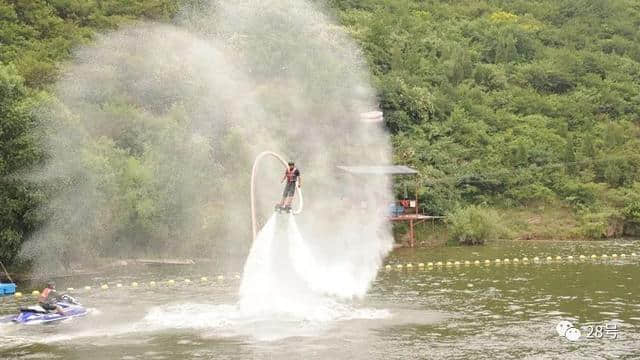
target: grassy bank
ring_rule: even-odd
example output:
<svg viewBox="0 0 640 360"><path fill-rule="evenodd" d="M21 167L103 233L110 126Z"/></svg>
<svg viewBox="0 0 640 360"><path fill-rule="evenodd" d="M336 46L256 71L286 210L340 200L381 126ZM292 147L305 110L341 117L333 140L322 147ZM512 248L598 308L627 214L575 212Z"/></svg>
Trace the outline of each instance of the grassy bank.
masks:
<svg viewBox="0 0 640 360"><path fill-rule="evenodd" d="M582 240L587 241L628 236L633 237L639 236L633 228L624 232L623 221L615 215L600 212L579 214L569 207L561 204L547 204L523 207L490 209L497 214L497 226L499 230L495 236L486 240L500 239L511 240ZM457 245L457 241L451 240L452 232L450 221L435 220L423 223L415 227L417 245L424 247L432 247L446 245ZM394 226L394 235L398 243L404 244L408 242L408 227L402 224Z"/></svg>

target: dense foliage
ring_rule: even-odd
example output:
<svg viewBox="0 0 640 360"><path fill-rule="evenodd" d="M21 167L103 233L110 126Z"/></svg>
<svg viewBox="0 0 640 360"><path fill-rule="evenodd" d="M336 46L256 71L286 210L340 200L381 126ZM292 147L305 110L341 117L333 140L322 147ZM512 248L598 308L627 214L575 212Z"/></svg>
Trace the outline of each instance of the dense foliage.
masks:
<svg viewBox="0 0 640 360"><path fill-rule="evenodd" d="M362 47L379 94L388 129L392 132L396 161L419 168L422 180L419 192L426 211L441 215L468 204L505 208L544 203L571 207L582 223L585 235L595 237L638 233L640 226L640 40L640 4L631 0L482 0L478 1L396 0L329 0L337 18ZM35 112L40 103L53 101L50 88L74 47L90 42L96 32L109 30L137 19L170 20L185 1L155 0L0 0L0 260L12 263L24 240L41 225L44 215L40 210L50 199L51 190L34 184L25 174L46 159Z"/></svg>
<svg viewBox="0 0 640 360"><path fill-rule="evenodd" d="M640 4L625 0L592 1L570 0L548 1L429 1L335 0L340 19L364 49L381 96L380 100L389 129L393 134L396 162L409 164L421 170L423 185L420 191L429 212L440 214L449 212L460 204L477 203L500 207L517 207L543 203L572 207L584 225L584 235L599 237L634 233L638 221L635 202L640 176L640 82Z"/></svg>
<svg viewBox="0 0 640 360"><path fill-rule="evenodd" d="M178 10L178 4L168 0L121 0L93 1L75 0L0 0L0 261L11 263L18 253L23 242L43 221L44 214L39 210L49 201L52 192L37 186L25 176L33 168L44 161L46 152L43 147L41 131L36 114L39 105L52 99L47 89L52 85L74 47L90 42L95 31L109 31L121 24L143 18L167 20Z"/></svg>

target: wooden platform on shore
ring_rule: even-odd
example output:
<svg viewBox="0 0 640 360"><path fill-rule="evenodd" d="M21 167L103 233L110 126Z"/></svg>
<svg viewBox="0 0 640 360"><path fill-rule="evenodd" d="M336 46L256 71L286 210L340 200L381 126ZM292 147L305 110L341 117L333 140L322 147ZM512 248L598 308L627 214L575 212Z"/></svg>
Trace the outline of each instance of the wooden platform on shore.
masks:
<svg viewBox="0 0 640 360"><path fill-rule="evenodd" d="M389 219L391 221L405 221L409 223L409 231L408 235L409 241L409 247L415 247L415 237L414 226L425 221L430 220L444 219L444 216L433 216L416 213L408 213L395 216L390 216Z"/></svg>
<svg viewBox="0 0 640 360"><path fill-rule="evenodd" d="M442 219L446 217L442 216L434 216L418 214L403 214L401 215L388 217L392 221L396 221L421 220Z"/></svg>

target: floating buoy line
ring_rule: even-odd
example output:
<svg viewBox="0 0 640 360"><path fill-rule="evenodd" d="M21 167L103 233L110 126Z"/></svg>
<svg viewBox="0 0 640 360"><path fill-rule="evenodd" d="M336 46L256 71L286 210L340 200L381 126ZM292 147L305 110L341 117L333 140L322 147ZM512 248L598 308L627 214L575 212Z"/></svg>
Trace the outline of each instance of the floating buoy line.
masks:
<svg viewBox="0 0 640 360"><path fill-rule="evenodd" d="M414 269L429 270L436 268L458 268L474 266L508 265L549 264L572 263L611 263L627 259L638 259L640 257L637 253L633 252L630 254L603 254L599 255L593 254L589 256L584 255L568 256L525 257L487 259L481 260L447 261L427 262L399 264L387 264L382 268L388 272L394 270L400 271L405 270L409 271ZM145 288L167 287L180 285L187 286L192 286L206 284L219 284L231 279L236 280L240 280L240 275L236 274L231 276L218 275L211 279L205 276L195 279L186 278L179 280L173 279L157 280L152 280L147 282L139 281L133 281L129 283L118 282L114 283L103 283L93 286L87 285L76 288L72 287L65 288L67 293L75 293L88 292L94 290L107 290L111 288L121 289L126 288L130 289ZM26 296L21 292L15 292L13 298L21 298ZM29 293L34 297L40 296L39 290L34 290Z"/></svg>
<svg viewBox="0 0 640 360"><path fill-rule="evenodd" d="M502 258L480 260L450 261L442 261L412 264L413 263L401 264L388 264L384 266L385 271L390 271L394 269L399 270L412 270L414 267L420 269L427 269L447 267L454 267L469 266L473 265L478 266L483 265L488 266L492 265L527 264L548 264L589 262L596 263L610 262L623 259L632 258L638 258L638 254L634 252L630 254L606 254L598 255L594 254L589 256L583 255L556 256L538 257L529 258L525 256L520 258Z"/></svg>
<svg viewBox="0 0 640 360"><path fill-rule="evenodd" d="M198 280L187 278L179 280L174 279L158 280L159 281L153 280L146 282L133 281L129 283L117 282L102 283L95 286L87 285L76 288L72 287L68 287L64 292L69 293L77 293L86 292L94 290L107 290L111 288L121 289L126 288L132 289L141 288L149 288L177 286L177 285L216 284L224 283L227 279L240 280L240 275L236 274L231 276L218 275L212 280L205 276L200 277ZM21 298L26 295L21 292L17 292L12 296L15 298ZM34 297L38 297L41 293L37 290L34 290L29 293Z"/></svg>

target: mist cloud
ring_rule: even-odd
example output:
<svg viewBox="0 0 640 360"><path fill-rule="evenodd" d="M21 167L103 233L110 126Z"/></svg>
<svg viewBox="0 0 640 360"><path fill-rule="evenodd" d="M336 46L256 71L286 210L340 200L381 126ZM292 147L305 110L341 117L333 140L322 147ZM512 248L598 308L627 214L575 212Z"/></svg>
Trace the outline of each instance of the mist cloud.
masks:
<svg viewBox="0 0 640 360"><path fill-rule="evenodd" d="M307 2L290 0L213 2L184 10L174 24L140 24L98 37L93 44L78 50L56 87L56 98L43 113L48 135L49 162L33 176L54 189L56 196L45 210L49 221L23 248L23 256L35 259L42 269L61 265L59 259L69 259L70 265L101 257L164 256L210 257L219 259L219 266L240 268L251 241L249 190L250 169L255 155L268 149L295 160L304 178L305 211L297 218L301 233L311 245L316 262L335 267L327 280L347 274L360 284L354 294L363 293L393 241L384 214L391 186L387 177L353 178L337 172L336 165L389 164L391 151L387 135L381 125L358 122L360 112L378 109L362 54L349 37L323 10ZM260 213L265 220L283 191L279 182L283 170L277 162L261 165L258 188Z"/></svg>

